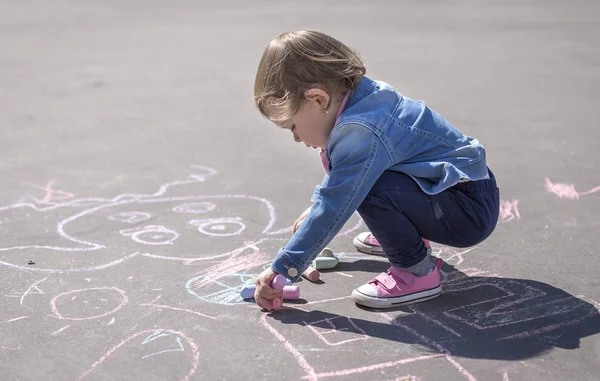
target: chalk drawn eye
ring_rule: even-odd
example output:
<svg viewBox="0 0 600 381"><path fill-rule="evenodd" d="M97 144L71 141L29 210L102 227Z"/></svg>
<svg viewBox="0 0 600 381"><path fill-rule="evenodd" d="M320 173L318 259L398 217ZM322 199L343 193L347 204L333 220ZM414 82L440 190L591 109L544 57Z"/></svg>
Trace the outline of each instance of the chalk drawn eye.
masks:
<svg viewBox="0 0 600 381"><path fill-rule="evenodd" d="M108 217L109 219L122 222L126 222L132 224L152 218L149 213L141 212L121 212Z"/></svg>
<svg viewBox="0 0 600 381"><path fill-rule="evenodd" d="M131 236L131 239L139 243L151 245L162 245L171 244L179 237L179 233L163 226L153 225L149 225L143 228L125 229L120 231L121 234L125 236Z"/></svg>
<svg viewBox="0 0 600 381"><path fill-rule="evenodd" d="M199 202L195 203L189 203L176 206L172 210L177 213L198 214L206 213L216 208L216 205L210 202Z"/></svg>
<svg viewBox="0 0 600 381"><path fill-rule="evenodd" d="M188 222L192 225L196 226L199 232L207 235L223 237L224 236L231 236L240 234L246 227L241 221L241 217L236 217L232 218L219 218L215 219L193 220Z"/></svg>

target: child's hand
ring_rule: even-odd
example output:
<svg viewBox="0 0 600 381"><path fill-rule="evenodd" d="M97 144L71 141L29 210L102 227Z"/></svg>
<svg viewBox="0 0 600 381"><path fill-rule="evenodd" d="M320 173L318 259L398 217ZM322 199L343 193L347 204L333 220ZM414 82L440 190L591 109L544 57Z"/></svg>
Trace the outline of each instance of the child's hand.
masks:
<svg viewBox="0 0 600 381"><path fill-rule="evenodd" d="M297 231L301 224L303 222L310 212L312 207L312 204L311 207L307 208L300 216L295 222L293 228L293 233L295 233Z"/></svg>
<svg viewBox="0 0 600 381"><path fill-rule="evenodd" d="M270 285L277 274L269 268L268 268L259 275L255 281L256 288L254 298L257 304L261 307L268 310L277 310L281 308L283 301L282 291L273 289Z"/></svg>

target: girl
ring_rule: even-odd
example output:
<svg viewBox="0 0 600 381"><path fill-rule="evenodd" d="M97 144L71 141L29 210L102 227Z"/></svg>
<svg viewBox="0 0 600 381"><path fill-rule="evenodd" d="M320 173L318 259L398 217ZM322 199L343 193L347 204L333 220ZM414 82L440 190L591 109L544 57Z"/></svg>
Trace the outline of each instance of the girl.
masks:
<svg viewBox="0 0 600 381"><path fill-rule="evenodd" d="M279 127L290 131L295 141L313 148L320 148L322 161L327 172L321 185L317 186L312 198L313 204L296 222L297 229L285 247L280 249L270 267L256 278L255 299L258 305L269 310L281 308L282 294L268 286L277 273L295 282L317 255L334 237L356 210L377 239L361 234L354 241L373 247L379 246L391 264L389 270L353 291L351 297L356 303L373 308L385 308L432 299L441 294L440 277L441 259L431 258L428 240L455 247L472 246L486 239L495 228L499 211L499 193L494 176L486 165L485 149L476 139L464 135L421 101L412 100L397 92L388 84L365 77L366 70L358 54L346 45L323 33L312 31L298 31L283 34L274 39L265 50L257 71L254 88L255 103L260 112Z"/></svg>

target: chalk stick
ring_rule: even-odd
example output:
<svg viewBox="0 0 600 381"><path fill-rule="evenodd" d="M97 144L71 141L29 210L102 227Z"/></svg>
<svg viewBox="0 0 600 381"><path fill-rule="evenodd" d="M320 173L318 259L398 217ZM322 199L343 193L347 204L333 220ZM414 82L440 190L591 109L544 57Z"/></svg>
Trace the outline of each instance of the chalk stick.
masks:
<svg viewBox="0 0 600 381"><path fill-rule="evenodd" d="M334 253L333 252L330 248L326 247L321 251L320 256L325 257L335 257Z"/></svg>
<svg viewBox="0 0 600 381"><path fill-rule="evenodd" d="M314 282L320 279L320 272L311 266L310 266L303 272L302 276L310 281Z"/></svg>
<svg viewBox="0 0 600 381"><path fill-rule="evenodd" d="M283 298L289 300L295 300L299 299L299 294L300 294L298 286L283 286ZM255 286L247 286L242 289L241 294L242 299L250 299L254 298L254 294L256 289Z"/></svg>
<svg viewBox="0 0 600 381"><path fill-rule="evenodd" d="M277 290L282 290L285 286L287 282L287 280L283 275L279 274L278 273L274 279L273 279L271 283L271 287Z"/></svg>
<svg viewBox="0 0 600 381"><path fill-rule="evenodd" d="M250 299L254 297L255 290L256 290L255 286L246 286L243 288L242 289L240 294L243 299Z"/></svg>
<svg viewBox="0 0 600 381"><path fill-rule="evenodd" d="M311 264L313 268L318 269L316 270L330 269L335 268L338 263L339 260L335 257L318 257L313 260Z"/></svg>

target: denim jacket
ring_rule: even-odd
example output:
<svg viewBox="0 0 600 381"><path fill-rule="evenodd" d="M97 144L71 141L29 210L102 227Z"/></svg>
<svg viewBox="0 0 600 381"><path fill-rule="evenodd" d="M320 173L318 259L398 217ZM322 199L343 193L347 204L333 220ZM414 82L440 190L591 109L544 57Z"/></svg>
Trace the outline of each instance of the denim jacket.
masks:
<svg viewBox="0 0 600 381"><path fill-rule="evenodd" d="M385 170L399 171L411 176L425 193L433 195L443 191L462 180L478 180L488 177L484 148L476 139L464 135L438 114L427 107L423 102L410 99L395 91L389 84L363 77L350 96L327 141L326 154L329 164L329 172L315 190L312 199L314 203L308 216L285 246L278 253L271 265L272 270L294 281L298 279L310 263L335 236L358 208Z"/></svg>

